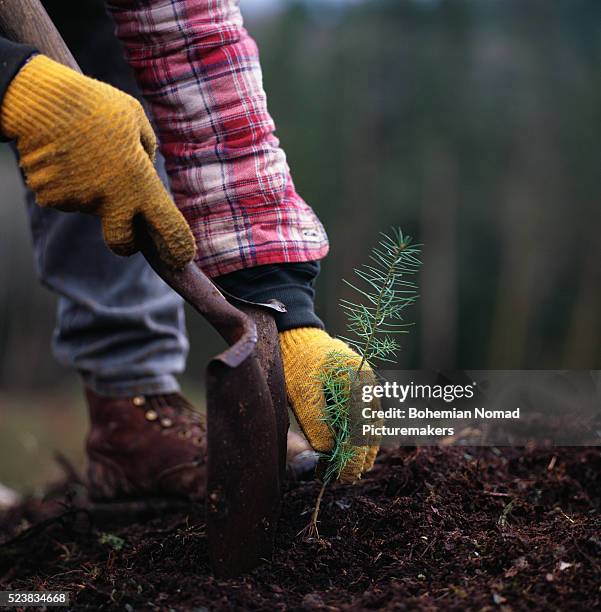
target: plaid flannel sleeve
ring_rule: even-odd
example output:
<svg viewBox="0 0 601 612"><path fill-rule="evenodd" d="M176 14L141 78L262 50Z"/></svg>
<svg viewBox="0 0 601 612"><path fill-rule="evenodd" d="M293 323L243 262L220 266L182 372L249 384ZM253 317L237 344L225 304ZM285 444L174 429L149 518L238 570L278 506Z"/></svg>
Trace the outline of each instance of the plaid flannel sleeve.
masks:
<svg viewBox="0 0 601 612"><path fill-rule="evenodd" d="M166 162L175 201L190 225L198 243L197 262L208 275L215 276L263 264L311 261L324 257L328 250L327 236L317 216L296 192L283 150L274 134L275 126L267 107L257 46L244 28L237 0L110 0L107 5L116 25L116 30L153 116Z"/></svg>

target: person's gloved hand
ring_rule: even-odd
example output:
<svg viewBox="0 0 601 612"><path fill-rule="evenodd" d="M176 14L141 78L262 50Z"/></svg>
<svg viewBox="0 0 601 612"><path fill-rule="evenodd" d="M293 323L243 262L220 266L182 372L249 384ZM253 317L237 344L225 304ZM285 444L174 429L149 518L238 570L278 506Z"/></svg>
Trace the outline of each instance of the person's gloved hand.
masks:
<svg viewBox="0 0 601 612"><path fill-rule="evenodd" d="M109 85L84 76L42 55L31 59L14 78L5 94L0 113L0 131L10 139L15 139L27 184L35 192L38 205L69 211L89 212L101 216L105 242L116 254L127 255L136 252L133 224L134 215L142 214L163 259L172 266L181 267L195 256L195 242L189 227L162 184L153 166L156 143L155 135L140 103L130 96Z"/></svg>
<svg viewBox="0 0 601 612"><path fill-rule="evenodd" d="M334 352L348 356L348 365L358 367L361 360L359 356L340 340L331 337L323 330L316 328L297 328L279 333L280 344L288 397L299 424L312 447L319 452L326 452L332 448L333 440L328 426L323 422L325 399L321 383L318 378L321 371L329 362L328 355ZM341 482L353 482L372 467L380 445L374 439L374 443L356 448L354 456L347 464L340 476Z"/></svg>

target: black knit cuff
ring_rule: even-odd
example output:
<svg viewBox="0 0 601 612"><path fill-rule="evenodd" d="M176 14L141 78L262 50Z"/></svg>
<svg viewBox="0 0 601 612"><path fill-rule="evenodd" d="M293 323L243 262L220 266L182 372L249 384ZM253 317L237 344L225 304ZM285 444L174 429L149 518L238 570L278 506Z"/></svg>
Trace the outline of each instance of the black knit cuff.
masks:
<svg viewBox="0 0 601 612"><path fill-rule="evenodd" d="M265 302L271 299L277 299L285 305L287 310L285 313L275 313L275 321L277 328L280 332L299 327L317 327L323 329L324 325L314 311L314 282L319 273L320 267L319 262L288 263L264 265L240 270L214 278L216 285L225 291L237 297L254 302Z"/></svg>
<svg viewBox="0 0 601 612"><path fill-rule="evenodd" d="M7 39L0 37L0 109L2 105L4 96L12 80L27 61L36 51L35 47L30 45L13 43ZM0 140L7 140L4 138L0 135Z"/></svg>

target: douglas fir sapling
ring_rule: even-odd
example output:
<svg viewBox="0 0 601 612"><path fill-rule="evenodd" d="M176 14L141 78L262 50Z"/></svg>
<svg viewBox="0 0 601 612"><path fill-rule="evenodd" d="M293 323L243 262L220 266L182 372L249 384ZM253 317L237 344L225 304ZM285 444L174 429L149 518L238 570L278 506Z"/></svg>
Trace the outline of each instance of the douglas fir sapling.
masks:
<svg viewBox="0 0 601 612"><path fill-rule="evenodd" d="M412 324L405 321L405 309L417 300L417 284L409 278L417 274L420 266L420 245L413 245L410 237L405 237L400 229L393 229L390 235L383 234L378 246L373 249L369 257L370 262L353 271L359 280L354 283L343 280L357 295L355 301L342 299L340 303L347 318L348 337L341 338L360 355L359 366L350 364L348 356L337 352L330 353L319 376L326 400L323 419L330 431L334 442L332 450L322 454L321 461L325 466L323 481L309 525L301 533L308 537L319 537L317 526L319 511L323 494L328 483L339 478L345 467L357 452L351 440L353 427L351 415L353 386L362 372L369 372L374 361L393 362L400 347L396 335L407 333Z"/></svg>

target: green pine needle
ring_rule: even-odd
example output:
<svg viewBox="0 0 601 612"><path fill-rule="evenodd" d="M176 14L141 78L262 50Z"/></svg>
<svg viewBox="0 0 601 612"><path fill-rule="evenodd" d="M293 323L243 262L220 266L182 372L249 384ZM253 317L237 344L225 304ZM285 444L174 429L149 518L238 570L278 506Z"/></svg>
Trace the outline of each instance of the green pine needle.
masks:
<svg viewBox="0 0 601 612"><path fill-rule="evenodd" d="M413 324L404 322L405 309L418 299L417 284L410 278L418 273L420 266L420 245L413 245L410 237L405 237L400 229L393 229L390 235L383 234L378 246L373 249L369 258L371 262L354 271L358 279L356 283L344 282L358 294L357 301L342 299L340 305L347 318L348 337L341 338L360 355L361 361L356 369L349 365L348 356L337 352L330 353L319 377L326 400L326 405L323 420L328 427L334 440L333 450L323 454L327 466L324 478L324 484L338 478L356 452L351 443L352 428L350 415L352 386L365 366L375 361L394 362L400 347L396 335L407 333Z"/></svg>
<svg viewBox="0 0 601 612"><path fill-rule="evenodd" d="M323 482L328 482L339 477L343 469L355 454L355 450L350 443L351 429L349 414L350 404L350 392L351 378L355 372L352 366L347 365L348 358L345 354L334 351L328 354L326 363L319 376L319 380L322 385L326 399L324 421L331 433L334 443L333 449L327 453L327 466Z"/></svg>

